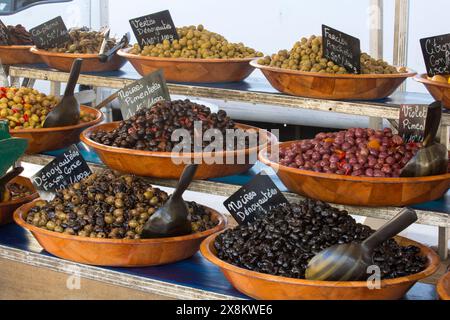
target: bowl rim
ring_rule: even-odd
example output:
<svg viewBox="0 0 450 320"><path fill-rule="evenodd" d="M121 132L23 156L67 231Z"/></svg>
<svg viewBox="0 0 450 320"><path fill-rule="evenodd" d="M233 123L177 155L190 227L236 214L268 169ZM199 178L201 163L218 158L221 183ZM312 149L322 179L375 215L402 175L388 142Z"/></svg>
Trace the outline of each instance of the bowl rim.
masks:
<svg viewBox="0 0 450 320"><path fill-rule="evenodd" d="M450 84L448 83L443 83L435 81L430 80L426 77L428 77L428 74L427 73L423 73L415 76L413 79L418 82L423 84L428 85L434 86L446 89L450 89Z"/></svg>
<svg viewBox="0 0 450 320"><path fill-rule="evenodd" d="M17 176L8 183L7 185L11 183L16 183L30 189L28 185L26 185L26 181L30 183L32 193L28 196L11 201L5 202L0 202L0 208L11 206L24 204L34 200L38 198L39 194L29 178L21 176Z"/></svg>
<svg viewBox="0 0 450 320"><path fill-rule="evenodd" d="M346 288L367 287L367 281L323 281L300 279L271 275L253 271L238 267L219 259L212 249L213 244L216 237L227 230L228 228L220 232L212 235L207 238L201 243L200 250L201 254L210 262L217 266L222 270L226 270L230 272L237 273L246 277L265 281L276 282L280 284L309 286L314 287L339 288ZM409 244L419 247L426 257L427 257L428 263L427 267L419 273L392 279L387 279L381 280L381 288L412 282L428 277L433 274L439 269L440 259L434 251L422 244L404 237L397 236L396 239L407 240Z"/></svg>
<svg viewBox="0 0 450 320"><path fill-rule="evenodd" d="M35 46L31 46L29 51L36 55L43 56L58 57L63 58L67 58L74 59L78 58L87 59L98 59L100 55L96 54L87 54L69 53L65 53L51 52L46 50L40 49ZM115 57L118 54L114 54Z"/></svg>
<svg viewBox="0 0 450 320"><path fill-rule="evenodd" d="M151 61L155 62L190 63L244 63L248 63L255 59L255 57L243 58L221 59L206 59L172 58L167 58L155 57L143 56L130 53L128 52L133 48L127 48L125 49L120 49L117 53L118 55L126 58L130 60L132 59L137 60Z"/></svg>
<svg viewBox="0 0 450 320"><path fill-rule="evenodd" d="M30 51L30 49L34 46L32 45L0 45L0 50L9 50L7 49L14 50L19 50Z"/></svg>
<svg viewBox="0 0 450 320"><path fill-rule="evenodd" d="M226 228L228 221L225 215L207 206L203 206L211 212L218 219L219 223L213 228L200 232L194 233L189 235L173 237L152 239L119 239L99 238L79 237L81 236L70 235L59 233L40 228L27 223L22 216L30 210L36 202L42 200L39 198L31 202L25 204L15 210L13 217L14 220L18 225L34 234L44 235L48 237L79 242L85 242L93 244L126 245L147 245L169 243L188 241L207 237Z"/></svg>
<svg viewBox="0 0 450 320"><path fill-rule="evenodd" d="M444 285L445 281L449 286L450 284L450 270L440 278L437 283L436 288L439 298L443 300L450 300L450 288L445 289Z"/></svg>
<svg viewBox="0 0 450 320"><path fill-rule="evenodd" d="M97 116L94 120L87 122L81 122L75 125L60 127L49 128L27 129L17 129L9 131L11 135L26 134L47 133L56 132L60 132L69 131L77 129L84 128L97 124L103 120L104 116L101 111L94 108L83 105L81 105L80 110L95 114Z"/></svg>
<svg viewBox="0 0 450 320"><path fill-rule="evenodd" d="M349 182L375 183L386 184L393 183L391 184L406 183L416 183L438 181L449 179L450 181L450 173L439 175L420 177L401 177L397 178L393 177L364 177L348 176L344 175L323 173L289 167L280 164L268 159L267 154L268 146L259 152L258 159L265 164L271 167L278 167L279 170L296 175L310 176L323 179L334 180L339 180ZM292 140L294 141L283 142L278 144L278 148L303 140Z"/></svg>
<svg viewBox="0 0 450 320"><path fill-rule="evenodd" d="M170 158L174 157L171 152L145 151L143 150L137 150L103 145L90 139L92 132L102 129L104 127L111 126L118 127L120 121L115 121L117 122L104 123L89 127L80 134L80 140L91 148L105 152L138 156ZM264 131L267 137L268 142L253 148L249 148L230 151L222 151L214 153L214 157L230 155L235 155L244 153L246 154L250 152L267 146L269 141L275 143L277 142L276 137L267 130L243 124L239 123L234 123L239 128L249 130L251 129ZM198 153L193 152L189 153L182 153L181 155L177 155L176 158L186 159L189 158L203 158L203 152Z"/></svg>
<svg viewBox="0 0 450 320"><path fill-rule="evenodd" d="M250 65L260 70L274 73L283 74L288 74L293 76L306 77L322 78L343 79L374 79L397 78L407 78L415 76L418 73L412 69L408 68L406 73L390 74L332 74L328 73L308 72L296 70L292 70L273 67L262 65L257 62L261 58L250 60Z"/></svg>

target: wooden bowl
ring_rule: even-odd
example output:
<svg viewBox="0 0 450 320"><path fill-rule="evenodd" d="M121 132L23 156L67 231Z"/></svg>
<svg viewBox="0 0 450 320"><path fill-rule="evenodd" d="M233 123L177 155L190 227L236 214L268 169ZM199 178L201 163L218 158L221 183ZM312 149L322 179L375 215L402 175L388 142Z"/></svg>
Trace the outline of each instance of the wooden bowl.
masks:
<svg viewBox="0 0 450 320"><path fill-rule="evenodd" d="M403 246L414 245L421 249L421 255L426 256L428 260L428 265L426 269L419 273L413 275L381 281L381 289L370 290L367 286L367 281L344 281L340 282L328 281L316 281L296 279L265 274L244 269L225 262L217 257L217 252L213 245L218 233L207 238L201 245L200 249L203 256L212 263L219 267L225 276L236 289L244 294L256 299L265 300L388 300L401 299L412 286L419 280L428 277L438 270L440 260L436 253L427 247L411 240L397 236L396 240Z"/></svg>
<svg viewBox="0 0 450 320"><path fill-rule="evenodd" d="M71 126L51 128L27 129L10 130L10 134L15 137L28 139L29 145L26 153L33 154L54 150L61 149L76 143L80 142L79 135L83 130L102 121L104 115L100 111L90 107L85 106L81 106L80 109L87 113L95 115L95 119L89 122L81 123Z"/></svg>
<svg viewBox="0 0 450 320"><path fill-rule="evenodd" d="M42 59L38 56L37 56L30 52L32 46L20 45L13 45L9 46L0 46L0 62L4 65L28 64L42 63Z"/></svg>
<svg viewBox="0 0 450 320"><path fill-rule="evenodd" d="M450 300L450 271L449 271L438 281L437 286L437 291L440 299L443 300Z"/></svg>
<svg viewBox="0 0 450 320"><path fill-rule="evenodd" d="M394 92L407 78L417 74L409 69L407 73L395 74L362 74L358 75L352 74L333 74L297 71L265 66L258 64L257 60L253 60L250 64L254 67L260 69L272 86L281 92L292 95L319 99L342 100L374 100L386 98Z"/></svg>
<svg viewBox="0 0 450 320"><path fill-rule="evenodd" d="M19 176L15 178L9 183L16 183L20 185L24 186L32 192L31 194L23 198L12 201L4 202L0 202L0 226L6 224L13 222L13 214L16 209L25 204L39 197L39 195L37 191L30 180L24 177Z"/></svg>
<svg viewBox="0 0 450 320"><path fill-rule="evenodd" d="M119 70L126 62L126 59L121 57L116 54L109 60L103 64L99 59L97 54L81 54L59 53L50 52L45 50L38 49L34 47L30 49L32 53L40 57L44 63L46 63L50 67L62 71L66 72L70 72L73 61L77 58L82 58L83 62L81 72L102 72Z"/></svg>
<svg viewBox="0 0 450 320"><path fill-rule="evenodd" d="M178 179L184 168L184 163L191 162L192 159L202 159L202 153L188 153L182 156L178 155L172 156L172 152L160 152L144 151L113 147L104 145L96 142L90 139L91 134L101 130L108 132L118 127L119 122L101 124L90 128L81 133L81 141L93 149L98 155L105 165L115 170L142 176L166 179ZM263 143L258 147L242 150L226 152L217 152L216 155L224 163L212 163L214 158L208 158L204 157L202 162L199 167L195 176L196 179L204 179L220 177L238 174L248 171L253 165L249 160L249 155L259 151L258 150L267 146L267 143ZM274 136L264 130L241 124L235 124L238 128L246 130L252 129L259 130L264 142L269 140L275 143ZM233 164L226 164L226 159L228 155L234 159ZM245 157L243 164L236 164L238 156ZM173 162L181 163L184 160L183 164L177 164Z"/></svg>
<svg viewBox="0 0 450 320"><path fill-rule="evenodd" d="M414 80L424 85L432 96L436 101L441 101L443 106L448 109L450 109L450 84L442 83L435 81L430 80L427 78L427 74L421 74L413 78Z"/></svg>
<svg viewBox="0 0 450 320"><path fill-rule="evenodd" d="M100 266L123 267L136 267L153 266L167 264L179 261L191 257L198 251L202 240L211 235L224 229L226 225L226 218L221 214L209 208L213 215L219 222L217 226L208 230L190 235L169 238L155 239L130 240L120 239L101 239L75 236L58 233L39 228L27 223L23 218L34 205L36 201L24 205L15 211L14 216L15 222L22 227L29 230L44 249L48 252L60 258L84 264Z"/></svg>
<svg viewBox="0 0 450 320"><path fill-rule="evenodd" d="M404 206L431 201L442 197L446 192L450 186L450 174L424 177L404 178L391 178L359 177L330 174L292 168L278 164L268 159L267 154L268 148L260 151L259 160L273 168L284 185L291 191L304 196L315 199L333 203L358 206ZM291 144L293 141L280 144L280 149Z"/></svg>
<svg viewBox="0 0 450 320"><path fill-rule="evenodd" d="M255 58L227 59L197 59L175 58L165 58L142 56L128 53L130 49L122 49L117 53L121 56L129 60L140 75L144 76L159 69L163 69L166 81L180 82L203 83L237 82L243 80L249 76L255 68L248 63Z"/></svg>

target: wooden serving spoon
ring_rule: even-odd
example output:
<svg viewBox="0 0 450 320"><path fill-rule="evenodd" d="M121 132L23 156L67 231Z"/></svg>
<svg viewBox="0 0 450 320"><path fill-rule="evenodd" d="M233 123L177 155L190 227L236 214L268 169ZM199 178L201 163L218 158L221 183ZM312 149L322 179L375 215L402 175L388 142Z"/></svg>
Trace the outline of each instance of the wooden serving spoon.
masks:
<svg viewBox="0 0 450 320"><path fill-rule="evenodd" d="M192 181L195 174L198 168L198 164L196 164L186 166L180 178L177 186L174 192L166 203L155 212L148 220L144 226L141 236L142 239L155 238L175 237L189 234L192 232L191 219L188 208L182 197L183 193L188 187Z"/></svg>
<svg viewBox="0 0 450 320"><path fill-rule="evenodd" d="M373 258L374 250L381 244L405 229L417 220L417 216L414 210L405 208L395 217L384 225L367 239L361 243L353 243L336 245L326 249L319 253L311 259L306 270L305 276L307 280L334 281L352 281L365 280L368 274L367 269L370 265L374 265Z"/></svg>
<svg viewBox="0 0 450 320"><path fill-rule="evenodd" d="M66 126L75 125L79 123L80 119L80 105L74 95L75 86L76 86L81 70L83 59L77 58L73 62L69 78L64 95L62 99L47 116L42 127L47 128L62 127Z"/></svg>

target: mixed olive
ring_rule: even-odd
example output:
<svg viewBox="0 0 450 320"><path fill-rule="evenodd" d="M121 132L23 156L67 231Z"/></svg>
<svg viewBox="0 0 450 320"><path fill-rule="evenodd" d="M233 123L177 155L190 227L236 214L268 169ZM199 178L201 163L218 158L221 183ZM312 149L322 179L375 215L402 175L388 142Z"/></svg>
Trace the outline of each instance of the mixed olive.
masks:
<svg viewBox="0 0 450 320"><path fill-rule="evenodd" d="M144 179L131 175L124 175L111 171L104 171L97 174L95 173L82 181L74 184L66 189L57 192L55 198L51 201L37 201L25 218L27 223L50 231L83 237L121 239L139 239L145 224L151 215L168 200L169 196L166 192L154 187ZM201 232L214 227L219 223L206 208L195 203L188 202L193 232Z"/></svg>
<svg viewBox="0 0 450 320"><path fill-rule="evenodd" d="M93 31L86 27L82 28L73 28L69 30L70 41L67 42L57 47L53 48L49 48L48 51L53 52L63 53L82 54L95 54L99 53L104 39L104 32ZM116 43L116 39L112 38L108 38L106 45L105 52L109 50L114 47Z"/></svg>
<svg viewBox="0 0 450 320"><path fill-rule="evenodd" d="M358 223L345 211L341 211L325 203L312 200L306 200L300 203L287 206L280 206L250 223L226 231L217 237L214 244L219 258L224 261L242 268L267 274L293 278L304 279L308 263L317 253L336 244L341 244L353 242L361 242L370 236L374 231L369 227ZM402 247L394 239L390 239L375 249L373 260L374 264L380 267L382 280L406 276L423 271L427 264L427 258L420 255L420 248L413 246Z"/></svg>
<svg viewBox="0 0 450 320"><path fill-rule="evenodd" d="M375 177L399 177L402 169L412 158L423 145L419 143L405 143L402 137L393 133L389 127L382 130L352 128L347 130L333 133L318 133L314 139L295 142L279 149L279 163L285 166L311 171L344 175Z"/></svg>
<svg viewBox="0 0 450 320"><path fill-rule="evenodd" d="M19 24L15 26L11 25L8 25L7 27L9 35L4 34L0 34L0 45L33 45L33 41L31 35L26 29L25 27L20 24Z"/></svg>
<svg viewBox="0 0 450 320"><path fill-rule="evenodd" d="M166 39L161 43L153 45L149 45L142 48L136 43L129 53L140 55L154 57L171 58L207 59L222 59L243 58L260 57L264 54L248 47L241 43L234 43L228 42L222 35L206 30L201 24L197 26L189 26L177 28L179 39L171 41Z"/></svg>
<svg viewBox="0 0 450 320"><path fill-rule="evenodd" d="M3 202L13 201L21 199L26 197L32 195L33 191L25 186L17 183L11 183L6 186L6 189L3 195Z"/></svg>
<svg viewBox="0 0 450 320"><path fill-rule="evenodd" d="M46 95L34 89L23 87L19 88L9 87L0 87L0 120L7 120L10 129L35 129L42 128L44 122L49 112L56 106L59 101L56 97L50 95ZM94 120L95 115L80 111L80 122L89 122Z"/></svg>
<svg viewBox="0 0 450 320"><path fill-rule="evenodd" d="M281 50L277 53L270 56L266 56L258 60L258 64L274 67L293 70L297 70L307 72L312 72L338 74L345 74L349 73L345 67L336 64L332 61L324 57L322 45L322 37L313 35L309 38L302 37L300 41L296 42L291 50ZM397 68L380 59L375 59L371 57L366 53L362 53L360 58L361 62L361 74L394 74L407 72L407 69L403 67Z"/></svg>

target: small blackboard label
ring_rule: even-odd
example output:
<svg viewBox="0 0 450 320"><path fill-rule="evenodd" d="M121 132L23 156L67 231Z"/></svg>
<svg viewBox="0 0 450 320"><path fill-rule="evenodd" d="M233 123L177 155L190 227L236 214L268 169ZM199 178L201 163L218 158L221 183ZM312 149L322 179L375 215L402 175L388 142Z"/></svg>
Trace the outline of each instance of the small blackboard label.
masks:
<svg viewBox="0 0 450 320"><path fill-rule="evenodd" d="M420 39L420 42L425 63L428 75L430 76L448 74L450 73L450 34L441 35L427 38Z"/></svg>
<svg viewBox="0 0 450 320"><path fill-rule="evenodd" d="M70 37L68 31L64 22L62 18L59 16L38 26L34 28L30 29L31 36L35 44L38 48L45 49L56 47L61 44L63 44L68 41L70 41Z"/></svg>
<svg viewBox="0 0 450 320"><path fill-rule="evenodd" d="M152 45L156 44L161 43L166 39L171 41L179 38L174 24L171 16L169 10L159 12L129 20L132 29L139 44L142 48L148 45Z"/></svg>
<svg viewBox="0 0 450 320"><path fill-rule="evenodd" d="M405 143L414 142L423 142L425 137L426 127L428 112L428 105L400 105L399 130L399 134L403 139Z"/></svg>
<svg viewBox="0 0 450 320"><path fill-rule="evenodd" d="M70 185L80 181L92 174L92 173L86 162L80 153L76 145L72 145L62 154L57 157L37 173L31 179L33 183L39 191L52 192L67 188Z"/></svg>
<svg viewBox="0 0 450 320"><path fill-rule="evenodd" d="M289 205L289 203L281 192L267 174L263 172L259 174L247 184L240 189L224 202L224 205L239 224L246 224L255 220L259 215L268 213L271 209L280 205Z"/></svg>
<svg viewBox="0 0 450 320"><path fill-rule="evenodd" d="M322 25L323 56L335 63L346 68L348 72L359 74L361 73L361 64L360 60L361 52L359 39L325 25Z"/></svg>
<svg viewBox="0 0 450 320"><path fill-rule="evenodd" d="M6 25L0 20L0 45L9 45L10 38L10 34L8 29Z"/></svg>
<svg viewBox="0 0 450 320"><path fill-rule="evenodd" d="M138 110L146 107L150 107L159 101L165 100L166 101L170 101L170 95L161 69L160 69L140 79L118 91L118 96L121 112L124 119L128 119L135 114Z"/></svg>

